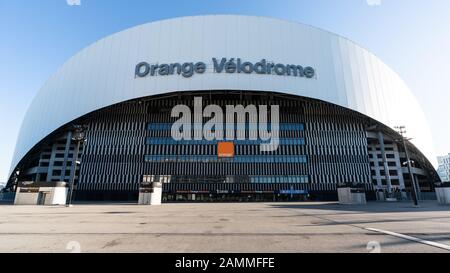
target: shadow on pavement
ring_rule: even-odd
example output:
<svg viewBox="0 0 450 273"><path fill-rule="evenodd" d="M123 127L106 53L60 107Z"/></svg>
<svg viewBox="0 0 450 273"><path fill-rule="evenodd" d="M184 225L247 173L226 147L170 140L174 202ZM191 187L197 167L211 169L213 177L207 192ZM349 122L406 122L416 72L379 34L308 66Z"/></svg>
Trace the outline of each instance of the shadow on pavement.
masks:
<svg viewBox="0 0 450 273"><path fill-rule="evenodd" d="M450 206L439 205L436 201L423 201L419 203L419 207L414 207L412 203L408 202L369 202L365 205L342 205L337 202L333 203L272 203L268 205L275 208L310 210L321 210L336 211L341 213L344 212L352 213L356 212L369 213L381 213L404 212L434 212L439 211L446 212L450 212ZM319 214L323 216L327 214Z"/></svg>

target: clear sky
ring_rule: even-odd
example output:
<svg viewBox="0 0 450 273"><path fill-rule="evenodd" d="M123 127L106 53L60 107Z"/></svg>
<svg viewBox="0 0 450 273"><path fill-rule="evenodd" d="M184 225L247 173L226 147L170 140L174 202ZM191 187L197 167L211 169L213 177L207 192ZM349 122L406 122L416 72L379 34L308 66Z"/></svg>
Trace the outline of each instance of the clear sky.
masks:
<svg viewBox="0 0 450 273"><path fill-rule="evenodd" d="M289 1L275 0L177 0L163 1L141 0L0 0L0 130L1 134L0 149L0 183L6 181L19 128L25 112L33 97L49 76L70 57L83 48L103 37L136 25L161 19L183 16L209 14L238 14L267 16L292 20L312 25L345 36L373 52L396 71L405 81L419 100L427 116L432 133L437 154L450 154L450 125L450 0L295 0ZM81 5L68 5L67 1L75 3L79 1Z"/></svg>

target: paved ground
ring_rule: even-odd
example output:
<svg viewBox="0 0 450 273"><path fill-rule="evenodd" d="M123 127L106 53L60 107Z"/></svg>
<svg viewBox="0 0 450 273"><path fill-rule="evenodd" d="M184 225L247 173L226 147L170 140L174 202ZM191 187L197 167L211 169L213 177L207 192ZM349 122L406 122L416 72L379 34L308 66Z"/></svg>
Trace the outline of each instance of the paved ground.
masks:
<svg viewBox="0 0 450 273"><path fill-rule="evenodd" d="M419 208L412 208L411 203L370 203L365 206L347 206L334 203L224 203L170 204L148 207L126 204L100 205L76 205L72 207L0 206L0 252L69 252L69 249L85 252L364 252L369 252L368 247L383 252L450 252L441 247L450 246L450 207L436 205L435 202L426 202ZM371 228L398 233L442 244L434 246L367 229Z"/></svg>

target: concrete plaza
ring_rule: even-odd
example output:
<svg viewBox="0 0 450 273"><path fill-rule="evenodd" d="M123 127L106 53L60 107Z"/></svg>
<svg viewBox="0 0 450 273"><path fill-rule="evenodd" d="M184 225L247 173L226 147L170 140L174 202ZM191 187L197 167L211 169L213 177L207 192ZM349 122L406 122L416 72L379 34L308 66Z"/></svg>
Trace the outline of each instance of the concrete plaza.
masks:
<svg viewBox="0 0 450 273"><path fill-rule="evenodd" d="M329 203L189 203L164 204L160 206L140 206L133 204L77 204L73 207L27 206L0 205L0 252L68 252L72 251L91 252L344 252L450 252L444 248L450 245L450 206L438 206L435 202L422 202L420 208L413 208L411 203L382 203L372 202L364 206L352 206ZM398 236L385 232L395 232ZM414 239L401 237L405 235Z"/></svg>

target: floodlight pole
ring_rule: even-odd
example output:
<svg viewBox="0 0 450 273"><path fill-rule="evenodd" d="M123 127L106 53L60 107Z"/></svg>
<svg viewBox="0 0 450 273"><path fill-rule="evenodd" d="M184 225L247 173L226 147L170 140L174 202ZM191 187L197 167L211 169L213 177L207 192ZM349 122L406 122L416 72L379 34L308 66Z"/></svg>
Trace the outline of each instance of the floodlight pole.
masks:
<svg viewBox="0 0 450 273"><path fill-rule="evenodd" d="M418 194L414 175L412 172L411 160L410 159L408 150L406 144L406 137L403 135L406 134L405 126L398 126L396 127L395 127L398 131L402 138L402 142L404 149L406 157L408 170L409 174L410 174L412 187L412 191L411 193L414 204L414 206L418 206Z"/></svg>
<svg viewBox="0 0 450 273"><path fill-rule="evenodd" d="M78 155L81 142L82 143L86 140L85 135L84 129L82 126L76 125L74 131L73 137L72 138L76 143L76 148L75 148L73 161L72 168L73 171L69 187L69 194L67 199L66 206L69 207L71 206L75 179L77 167Z"/></svg>

